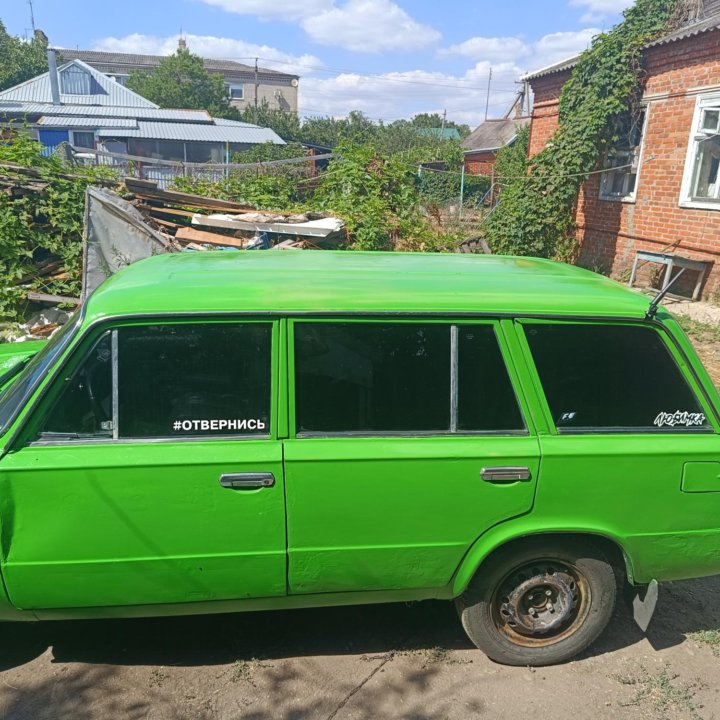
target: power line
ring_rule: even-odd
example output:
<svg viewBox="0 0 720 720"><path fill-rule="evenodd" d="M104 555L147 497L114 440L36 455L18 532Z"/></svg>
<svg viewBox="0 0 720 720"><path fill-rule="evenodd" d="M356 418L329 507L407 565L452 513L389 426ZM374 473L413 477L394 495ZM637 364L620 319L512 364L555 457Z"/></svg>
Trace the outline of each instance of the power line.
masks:
<svg viewBox="0 0 720 720"><path fill-rule="evenodd" d="M300 63L260 57L258 60L265 62L285 65L293 67L305 68L313 70L317 72L324 72L332 74L345 73L367 77L378 78L390 82L395 82L408 84L441 87L449 89L484 91L485 88L466 85L450 84L443 82L435 82L388 77L388 73L375 73L356 70L333 68L326 66L304 64ZM256 58L246 57L228 57L224 59L238 61L249 60L253 60ZM512 92L517 92L516 87Z"/></svg>

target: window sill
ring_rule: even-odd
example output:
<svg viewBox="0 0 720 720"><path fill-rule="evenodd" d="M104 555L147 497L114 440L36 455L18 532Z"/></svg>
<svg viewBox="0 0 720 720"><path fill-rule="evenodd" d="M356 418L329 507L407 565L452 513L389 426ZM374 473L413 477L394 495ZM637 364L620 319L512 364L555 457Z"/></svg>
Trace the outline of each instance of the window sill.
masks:
<svg viewBox="0 0 720 720"><path fill-rule="evenodd" d="M686 209L694 209L709 210L720 211L720 201L712 202L714 201L685 200L679 203L679 207Z"/></svg>
<svg viewBox="0 0 720 720"><path fill-rule="evenodd" d="M636 197L635 195L623 197L606 196L600 195L599 200L603 202L612 202L628 204L636 204Z"/></svg>

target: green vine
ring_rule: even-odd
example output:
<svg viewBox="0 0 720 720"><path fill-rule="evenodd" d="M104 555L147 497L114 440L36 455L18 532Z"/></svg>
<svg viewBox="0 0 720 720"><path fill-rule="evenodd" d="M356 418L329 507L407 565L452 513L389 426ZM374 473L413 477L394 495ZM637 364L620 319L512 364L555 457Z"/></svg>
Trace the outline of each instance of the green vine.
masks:
<svg viewBox="0 0 720 720"><path fill-rule="evenodd" d="M529 160L523 172L514 177L499 180L503 186L499 206L488 220L486 234L491 247L498 253L552 257L568 261L576 259L578 247L573 216L580 189L605 152L617 139L622 118L637 108L643 86L642 47L667 32L685 19L682 11L688 0L637 0L634 6L625 11L623 21L608 32L597 36L588 50L582 54L562 92L560 100L559 127L545 149Z"/></svg>

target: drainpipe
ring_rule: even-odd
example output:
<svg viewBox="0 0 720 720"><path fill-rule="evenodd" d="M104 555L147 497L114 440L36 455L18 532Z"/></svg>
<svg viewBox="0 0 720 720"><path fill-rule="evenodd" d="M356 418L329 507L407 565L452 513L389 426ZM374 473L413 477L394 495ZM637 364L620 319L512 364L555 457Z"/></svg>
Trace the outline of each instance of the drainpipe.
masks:
<svg viewBox="0 0 720 720"><path fill-rule="evenodd" d="M48 48L47 53L47 57L49 69L49 76L51 91L52 103L55 105L60 105L61 101L59 87L59 80L57 66L56 51L52 48Z"/></svg>

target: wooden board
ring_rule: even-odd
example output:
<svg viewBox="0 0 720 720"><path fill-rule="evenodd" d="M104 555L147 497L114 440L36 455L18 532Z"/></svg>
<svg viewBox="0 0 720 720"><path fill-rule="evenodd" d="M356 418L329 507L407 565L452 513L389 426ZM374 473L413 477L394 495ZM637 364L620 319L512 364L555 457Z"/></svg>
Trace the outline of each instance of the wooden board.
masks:
<svg viewBox="0 0 720 720"><path fill-rule="evenodd" d="M178 229L174 239L183 241L204 244L210 244L218 246L224 246L235 247L243 249L246 241L213 233L197 230L193 228L187 228L183 227Z"/></svg>
<svg viewBox="0 0 720 720"><path fill-rule="evenodd" d="M229 201L205 197L181 192L161 190L156 187L150 187L150 181L139 181L134 178L125 178L125 185L130 192L143 199L153 199L183 205L233 212L242 212L255 211L254 207Z"/></svg>

